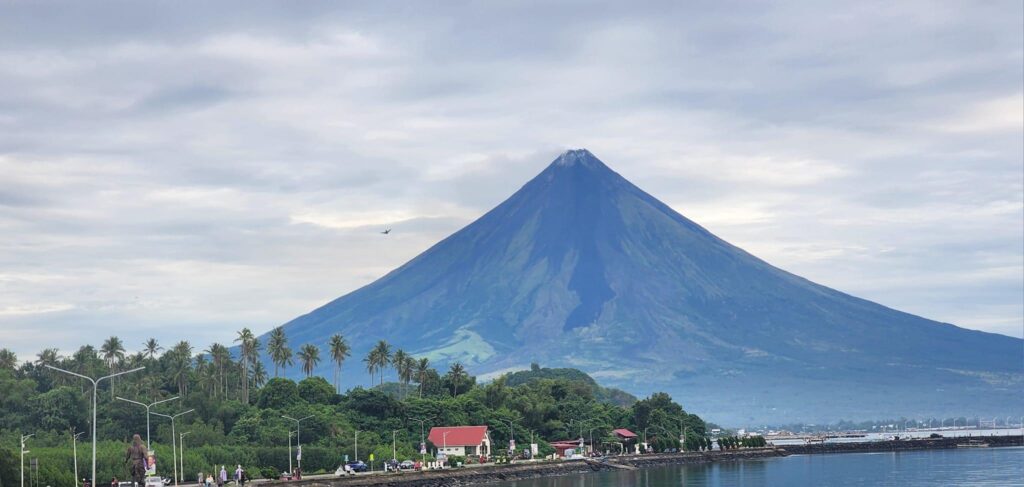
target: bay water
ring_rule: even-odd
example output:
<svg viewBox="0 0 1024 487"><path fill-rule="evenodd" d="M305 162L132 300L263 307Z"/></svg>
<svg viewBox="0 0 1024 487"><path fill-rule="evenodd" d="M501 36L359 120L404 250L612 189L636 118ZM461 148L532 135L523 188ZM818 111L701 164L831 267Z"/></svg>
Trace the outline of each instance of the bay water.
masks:
<svg viewBox="0 0 1024 487"><path fill-rule="evenodd" d="M778 486L994 486L1003 487L1024 486L1024 447L951 449L874 453L855 453L807 455L697 465L644 468L633 471L617 471L497 483L496 487L603 487L622 486L655 487L737 486L743 487Z"/></svg>

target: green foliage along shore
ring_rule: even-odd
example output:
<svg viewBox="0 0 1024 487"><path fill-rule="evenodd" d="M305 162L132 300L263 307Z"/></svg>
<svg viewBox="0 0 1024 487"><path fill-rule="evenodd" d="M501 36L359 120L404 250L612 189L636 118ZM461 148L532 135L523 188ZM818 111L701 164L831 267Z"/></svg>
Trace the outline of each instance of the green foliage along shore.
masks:
<svg viewBox="0 0 1024 487"><path fill-rule="evenodd" d="M379 383L372 390L359 387L339 394L337 385L347 353L343 338L333 336L325 357L336 364L333 382L310 374L299 382L284 378L269 378L255 356L263 346L245 330L239 333L243 357L234 357L224 345L214 344L198 355L188 342L180 342L165 353L154 339L145 344L143 351L129 355L114 336L97 349L87 345L65 358L52 349L42 351L34 361L20 363L11 351L0 350L0 487L18 485L18 435L34 433L27 445L30 458L39 458L39 485L73 486L72 431L87 432L78 439L78 477L90 476L91 442L91 387L88 382L44 367L50 365L94 377L142 366L145 370L102 382L98 393L97 450L97 477L101 481L127 476L123 453L132 434L146 435L145 408L115 399L121 397L147 403L177 396L181 399L155 406L154 412L169 414L190 409L196 410L175 420L176 433L186 433L183 479L194 481L198 473L241 464L257 477L287 470L289 433L295 425L281 416L312 417L302 422L303 466L305 472L332 471L346 459L356 459L356 434L358 430L358 458L366 461L372 452L378 466L396 450L398 460L419 458L419 441L431 426L488 424L496 451L508 445L511 421L518 446L526 448L532 435L544 455L554 452L547 442L584 437L600 450L619 451L611 430L626 427L639 433L645 430L657 449L679 448L679 432L686 431L688 448L704 448L706 423L661 392L640 401L622 391L603 388L587 375L574 369L548 369L537 366L481 384L457 363L442 375L425 360L392 350L383 341L364 362L367 370ZM153 415L151 433L161 476L173 474L170 421ZM269 350L278 370L295 365L282 333ZM302 347L300 367L309 372L317 354L312 345Z"/></svg>

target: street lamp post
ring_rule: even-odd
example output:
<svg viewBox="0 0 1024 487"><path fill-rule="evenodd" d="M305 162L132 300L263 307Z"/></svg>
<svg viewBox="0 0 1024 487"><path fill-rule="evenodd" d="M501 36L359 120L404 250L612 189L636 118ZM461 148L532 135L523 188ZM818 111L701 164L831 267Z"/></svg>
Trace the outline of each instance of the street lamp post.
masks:
<svg viewBox="0 0 1024 487"><path fill-rule="evenodd" d="M184 463L184 437L192 432L184 432L179 435L179 444L180 450L179 461L181 468L180 472L183 478L185 474Z"/></svg>
<svg viewBox="0 0 1024 487"><path fill-rule="evenodd" d="M394 430L392 431L393 439L393 460L397 460L397 452L396 433L401 430Z"/></svg>
<svg viewBox="0 0 1024 487"><path fill-rule="evenodd" d="M72 429L73 451L73 458L75 481L75 487L77 487L79 479L78 477L77 458L77 438L86 432L73 433L75 432Z"/></svg>
<svg viewBox="0 0 1024 487"><path fill-rule="evenodd" d="M515 442L514 439L514 426L512 420L504 420L507 421L510 427L510 442L509 446L511 451L510 452L510 457L515 457L515 452L513 446Z"/></svg>
<svg viewBox="0 0 1024 487"><path fill-rule="evenodd" d="M421 427L421 445L420 449L421 455L421 464L425 462L425 452L426 454L425 445L425 432L424 434L425 425L424 427L426 421L434 419L435 418L406 418L420 423Z"/></svg>
<svg viewBox="0 0 1024 487"><path fill-rule="evenodd" d="M354 435L354 447L355 461L357 462L359 461L358 452L358 436L359 430L355 430Z"/></svg>
<svg viewBox="0 0 1024 487"><path fill-rule="evenodd" d="M444 431L442 435L443 443L443 447L445 451L445 459L447 462L447 455L446 438L450 431Z"/></svg>
<svg viewBox="0 0 1024 487"><path fill-rule="evenodd" d="M146 409L147 417L146 416L147 425L146 429L147 437L146 435L147 449L151 450L152 448L150 438L150 408L156 405L178 399L180 398L177 396L148 404L146 404L136 401L123 398L118 396L116 399L142 406Z"/></svg>
<svg viewBox="0 0 1024 487"><path fill-rule="evenodd" d="M289 430L288 435L288 451L289 471L289 475L293 475L292 455L291 440L292 436L296 432Z"/></svg>
<svg viewBox="0 0 1024 487"><path fill-rule="evenodd" d="M24 455L30 451L25 450L25 441L31 437L35 434L30 434L28 435L22 435L20 439L20 483L21 487L24 487Z"/></svg>
<svg viewBox="0 0 1024 487"><path fill-rule="evenodd" d="M172 432L172 460L174 467L174 474L175 486L178 486L179 479L177 457L177 451L175 425L175 418L194 411L194 409L190 409L173 415L168 415L157 413L151 413L155 415L168 418L171 420Z"/></svg>
<svg viewBox="0 0 1024 487"><path fill-rule="evenodd" d="M98 383L106 379L110 379L119 376L145 369L145 367L140 367L94 379L90 377L46 364L45 366L51 369L88 380L93 384L92 430L92 485L97 486L96 467L96 445L97 441L96 434L96 429L97 393Z"/></svg>
<svg viewBox="0 0 1024 487"><path fill-rule="evenodd" d="M298 453L297 460L297 467L301 473L301 424L300 426L301 421L314 417L311 415L297 419L286 415L282 415L282 418L288 419L296 422L297 426L296 435L296 441Z"/></svg>

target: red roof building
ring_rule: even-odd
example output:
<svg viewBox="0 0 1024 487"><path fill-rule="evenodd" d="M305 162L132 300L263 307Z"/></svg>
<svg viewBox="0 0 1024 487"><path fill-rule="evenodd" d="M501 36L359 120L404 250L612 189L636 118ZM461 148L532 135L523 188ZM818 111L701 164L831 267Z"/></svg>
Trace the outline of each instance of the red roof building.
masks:
<svg viewBox="0 0 1024 487"><path fill-rule="evenodd" d="M630 430L623 428L613 430L613 434L614 434L618 437L623 440L629 440L637 438L637 435Z"/></svg>
<svg viewBox="0 0 1024 487"><path fill-rule="evenodd" d="M461 456L472 455L486 456L490 454L491 448L488 426L457 426L455 427L435 427L431 428L428 438L435 446L439 452L443 452L446 456L453 455Z"/></svg>

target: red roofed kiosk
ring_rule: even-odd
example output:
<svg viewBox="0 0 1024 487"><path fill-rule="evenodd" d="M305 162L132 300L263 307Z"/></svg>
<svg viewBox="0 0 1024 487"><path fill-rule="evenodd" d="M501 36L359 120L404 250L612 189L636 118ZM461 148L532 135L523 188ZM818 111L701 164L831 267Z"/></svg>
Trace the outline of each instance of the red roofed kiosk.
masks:
<svg viewBox="0 0 1024 487"><path fill-rule="evenodd" d="M491 448L491 441L489 437L489 431L487 426L456 426L454 427L435 427L431 428L428 438L437 448L439 452L443 452L447 456L466 456L471 455L486 456L490 454Z"/></svg>

